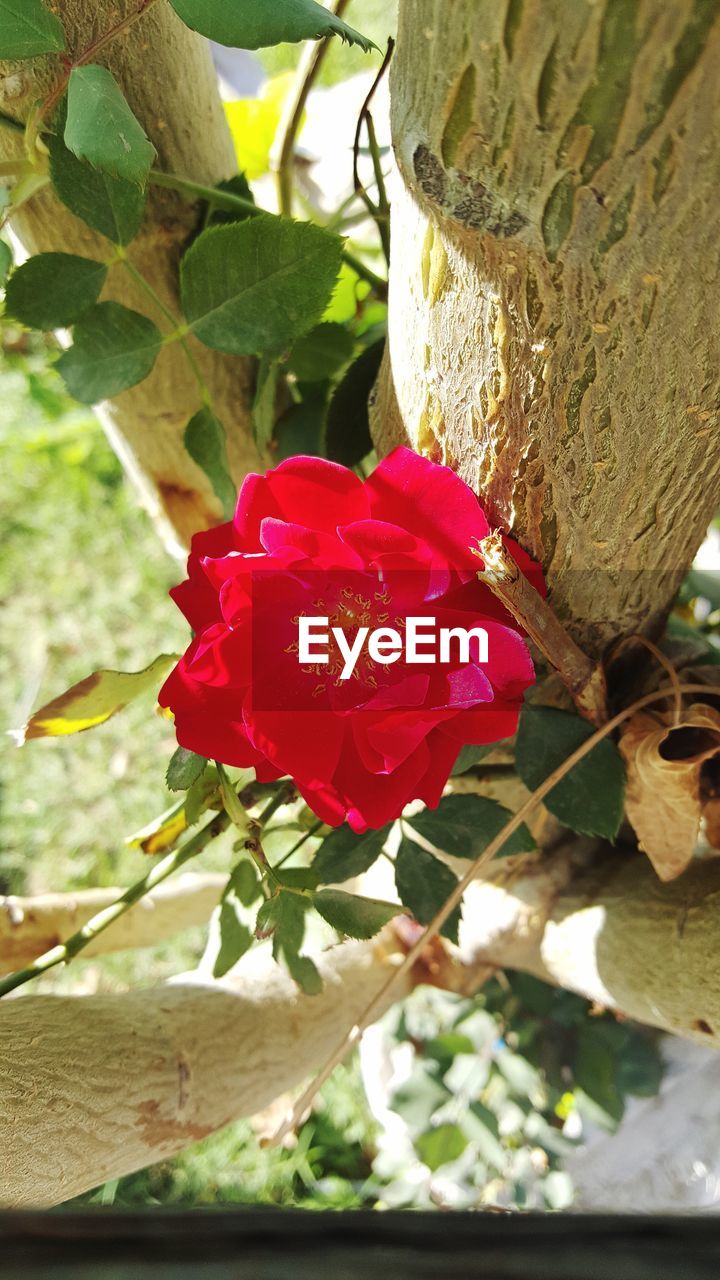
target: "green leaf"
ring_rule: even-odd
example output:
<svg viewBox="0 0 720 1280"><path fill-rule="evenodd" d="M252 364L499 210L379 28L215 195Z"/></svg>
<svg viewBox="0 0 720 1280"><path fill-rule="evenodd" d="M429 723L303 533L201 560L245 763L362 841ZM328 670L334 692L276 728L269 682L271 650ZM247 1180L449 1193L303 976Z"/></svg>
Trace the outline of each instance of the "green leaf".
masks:
<svg viewBox="0 0 720 1280"><path fill-rule="evenodd" d="M321 456L322 450L321 440L324 416L324 407L322 403L312 399L293 405L280 417L275 425L273 439L273 458L277 462L299 454L314 456Z"/></svg>
<svg viewBox="0 0 720 1280"><path fill-rule="evenodd" d="M175 846L190 824L187 820L184 802L180 800L175 802L172 806L152 819L140 829L125 839L125 844L132 848L140 849L144 853L152 856L162 853Z"/></svg>
<svg viewBox="0 0 720 1280"><path fill-rule="evenodd" d="M336 34L349 44L358 44L366 53L377 46L313 0L233 0L171 0L172 6L187 26L214 41L229 46L250 49L270 46L285 42L297 42Z"/></svg>
<svg viewBox="0 0 720 1280"><path fill-rule="evenodd" d="M482 761L493 749L496 744L484 745L479 745L469 744L462 747L452 770L452 776L457 776L462 774Z"/></svg>
<svg viewBox="0 0 720 1280"><path fill-rule="evenodd" d="M174 791L188 790L204 771L208 763L207 759L183 747L178 747L171 758L166 773L166 784L169 790Z"/></svg>
<svg viewBox="0 0 720 1280"><path fill-rule="evenodd" d="M357 835L346 825L336 828L325 838L316 855L313 866L320 883L341 883L366 872L375 862L381 853L390 833L391 824L379 830L371 830L361 835Z"/></svg>
<svg viewBox="0 0 720 1280"><path fill-rule="evenodd" d="M103 723L133 700L148 690L158 688L164 676L178 660L178 655L161 654L147 668L135 673L125 673L112 670L100 670L85 678L58 697L34 712L24 729L16 735L20 743L32 739L51 736L62 736L83 731Z"/></svg>
<svg viewBox="0 0 720 1280"><path fill-rule="evenodd" d="M576 1088L585 1096L577 1098L582 1111L586 1109L594 1120L610 1130L614 1129L621 1119L624 1111L624 1102L617 1083L617 1057L612 1047L607 1041L601 1028L585 1025L578 1030L576 1054L573 1069ZM587 1099L593 1105L586 1107Z"/></svg>
<svg viewBox="0 0 720 1280"><path fill-rule="evenodd" d="M468 1141L462 1131L457 1125L445 1123L427 1131L416 1140L415 1145L420 1160L430 1168L433 1172L443 1165L459 1158L468 1146Z"/></svg>
<svg viewBox="0 0 720 1280"><path fill-rule="evenodd" d="M0 240L0 287L4 284L6 280L13 263L12 252L9 245L3 240Z"/></svg>
<svg viewBox="0 0 720 1280"><path fill-rule="evenodd" d="M64 139L66 145L79 159L116 178L144 187L156 154L155 149L133 114L119 86L106 68L91 64L74 67L71 73L68 86L67 111Z"/></svg>
<svg viewBox="0 0 720 1280"><path fill-rule="evenodd" d="M437 810L425 810L405 820L408 825L439 850L456 857L475 860L498 834L513 815L508 809L488 797L468 794L450 796L442 799ZM534 850L536 844L526 825L522 826L505 841L497 856L505 857Z"/></svg>
<svg viewBox="0 0 720 1280"><path fill-rule="evenodd" d="M399 905L347 893L337 889L323 889L313 895L312 902L318 912L334 929L350 938L362 940L372 938L393 918L403 909Z"/></svg>
<svg viewBox="0 0 720 1280"><path fill-rule="evenodd" d="M288 361L288 369L301 381L309 382L322 381L333 377L351 358L354 347L353 335L344 326L331 322L325 322L318 325L298 340L291 351Z"/></svg>
<svg viewBox="0 0 720 1280"><path fill-rule="evenodd" d="M41 0L0 0L0 59L4 60L29 58L42 54L62 51L65 47L65 33L61 22L45 5Z"/></svg>
<svg viewBox="0 0 720 1280"><path fill-rule="evenodd" d="M184 314L196 337L212 348L233 354L248 354L279 351L316 323L330 296L340 267L342 244L340 238L309 223L298 223L268 215L259 215L239 224L209 228L192 243L181 264L181 292Z"/></svg>
<svg viewBox="0 0 720 1280"><path fill-rule="evenodd" d="M230 179L217 183L215 189L221 194L233 195L255 206L255 199L246 177L243 173L238 173ZM243 221L253 215L250 209L239 207L232 209L224 208L214 204L212 200L208 200L210 213L209 220L209 225L237 223Z"/></svg>
<svg viewBox="0 0 720 1280"><path fill-rule="evenodd" d="M237 500L237 490L230 476L226 450L226 441L224 427L208 406L201 408L192 418L185 429L184 440L185 448L195 463L202 469L209 479L215 494L222 505L225 520L232 520Z"/></svg>
<svg viewBox="0 0 720 1280"><path fill-rule="evenodd" d="M75 326L73 346L62 355L56 365L71 395L82 403L91 404L113 397L143 380L152 370L162 345L162 337L156 326L146 317L115 302L103 302L88 311Z"/></svg>
<svg viewBox="0 0 720 1280"><path fill-rule="evenodd" d="M13 272L6 289L6 311L11 317L30 328L49 330L72 324L95 304L105 282L108 268L101 262L65 253L40 253L31 258Z"/></svg>
<svg viewBox="0 0 720 1280"><path fill-rule="evenodd" d="M300 953L305 929L305 912L310 903L299 895L281 890L278 894L261 905L257 918L256 930L260 933L273 932L273 954L276 959L283 958L292 977L307 995L319 994L323 986L322 979L314 962L311 958Z"/></svg>
<svg viewBox="0 0 720 1280"><path fill-rule="evenodd" d="M457 886L457 878L447 866L418 845L403 837L395 860L395 881L399 897L420 924L427 926ZM439 932L452 941L457 943L460 918L460 908L456 907Z"/></svg>
<svg viewBox="0 0 720 1280"><path fill-rule="evenodd" d="M546 806L562 823L578 833L615 839L623 815L625 784L625 772L620 754L614 743L605 738L558 783L544 800ZM537 787L582 744L591 736L594 730L587 722L572 713L554 708L526 704L522 710L516 744L516 767L523 782L531 791Z"/></svg>
<svg viewBox="0 0 720 1280"><path fill-rule="evenodd" d="M212 968L213 977L221 978L233 967L250 948L254 940L254 936L251 930L238 915L235 901L231 898L225 898L218 907L217 925L219 936L219 944Z"/></svg>
<svg viewBox="0 0 720 1280"><path fill-rule="evenodd" d="M369 425L368 400L380 369L385 343L384 338L369 346L352 364L337 387L329 405L325 434L325 451L328 458L349 467L357 465L373 448Z"/></svg>
<svg viewBox="0 0 720 1280"><path fill-rule="evenodd" d="M450 1092L436 1078L426 1063L416 1060L409 1076L393 1093L390 1104L392 1109L398 1113L411 1130L424 1130L429 1124L435 1112L449 1100Z"/></svg>
<svg viewBox="0 0 720 1280"><path fill-rule="evenodd" d="M249 949L254 941L253 916L249 909L261 895L260 882L252 863L243 860L233 870L219 905L212 917L208 946L204 959L204 965L210 962L213 976L220 979L234 966Z"/></svg>
<svg viewBox="0 0 720 1280"><path fill-rule="evenodd" d="M251 411L251 415L255 440L260 451L264 452L272 441L275 422L279 371L277 360L263 356L259 361L254 398Z"/></svg>
<svg viewBox="0 0 720 1280"><path fill-rule="evenodd" d="M145 194L138 186L93 168L73 155L58 136L53 136L48 139L50 158L50 176L56 195L72 213L115 244L126 245L135 237L142 221L145 204Z"/></svg>
<svg viewBox="0 0 720 1280"><path fill-rule="evenodd" d="M191 785L187 791L185 799L185 816L188 827L194 825L208 807L222 807L222 801L220 795L219 776L215 766L208 766Z"/></svg>

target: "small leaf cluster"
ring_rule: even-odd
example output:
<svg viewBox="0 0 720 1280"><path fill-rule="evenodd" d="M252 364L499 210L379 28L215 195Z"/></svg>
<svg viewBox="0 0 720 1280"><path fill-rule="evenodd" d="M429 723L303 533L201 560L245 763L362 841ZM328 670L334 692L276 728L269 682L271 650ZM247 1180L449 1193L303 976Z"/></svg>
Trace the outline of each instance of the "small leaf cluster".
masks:
<svg viewBox="0 0 720 1280"><path fill-rule="evenodd" d="M389 1103L406 1125L416 1164L394 1132L393 1143L384 1145L373 1166L377 1176L392 1181L382 1200L394 1207L423 1207L443 1202L444 1188L452 1186L452 1208L472 1208L489 1203L528 1209L566 1208L572 1197L571 1179L562 1170L563 1158L572 1151L588 1123L612 1131L622 1117L628 1096L654 1096L660 1087L662 1068L655 1034L606 1014L592 1016L587 1001L523 974L511 973L490 981L476 998L464 999L430 988L420 988L401 1009L387 1014L383 1026L389 1044L412 1045L412 1061Z"/></svg>
<svg viewBox="0 0 720 1280"><path fill-rule="evenodd" d="M109 242L107 255L90 258L64 253L41 253L9 274L5 300L6 315L25 326L45 330L72 328L72 343L56 363L70 394L84 404L95 404L127 392L151 376L165 346L180 342L197 379L200 404L188 423L184 439L188 453L206 475L226 517L232 515L236 494L229 470L224 430L203 377L196 345L229 355L262 357L253 417L259 448L276 461L299 452L322 453L353 464L371 450L365 403L382 355L383 331L360 325L354 312L338 321L332 295L341 276L342 238L323 227L265 213L256 207L244 174L218 185L216 201L211 190L200 233L193 238L181 260L178 287L181 314L175 315L141 278L128 249L140 231L151 184L174 185L173 177L154 172L156 151L110 71L79 53L58 65L58 85L39 115L54 193L69 210ZM368 52L373 44L316 0L276 0L272 5L240 0L170 0L185 25L219 43L252 49L277 43L336 36ZM42 0L0 0L0 59L23 59L65 52L64 25ZM111 271L128 270L150 299L150 315L102 297ZM11 268L6 248L0 249L3 278Z"/></svg>

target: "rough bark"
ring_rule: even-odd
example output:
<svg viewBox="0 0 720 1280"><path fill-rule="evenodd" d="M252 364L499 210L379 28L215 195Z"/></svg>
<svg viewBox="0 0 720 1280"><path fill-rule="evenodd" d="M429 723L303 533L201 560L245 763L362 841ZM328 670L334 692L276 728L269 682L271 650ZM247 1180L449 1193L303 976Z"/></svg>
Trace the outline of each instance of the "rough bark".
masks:
<svg viewBox="0 0 720 1280"><path fill-rule="evenodd" d="M0 1205L48 1205L177 1152L238 1116L256 1113L318 1066L386 978L398 942L390 929L373 943L348 943L327 952L320 962L327 988L320 997L304 997L264 953L252 955L248 971L223 984L180 979L166 987L112 996L18 998L0 1004ZM720 861L706 862L671 884L660 884L645 857L620 853L598 860L573 850L546 859L535 856L499 861L467 892L456 962L434 978L456 990L468 990L493 967L519 968L646 1023L712 1046L720 1045L720 993L714 980L720 961L717 913L720 902ZM419 968L389 993L388 1005L428 974Z"/></svg>
<svg viewBox="0 0 720 1280"><path fill-rule="evenodd" d="M119 80L132 108L158 150L157 167L211 186L237 170L206 41L187 29L163 0L97 55ZM180 543L187 544L192 532L218 522L223 513L204 473L190 459L183 446L184 427L199 405L197 385L182 351L176 343L163 351L151 376L104 407L101 416L115 450L140 488L150 512L166 517ZM178 312L177 262L185 242L197 225L198 205L174 193L151 187L145 221L129 252L132 260L171 310ZM254 381L254 361L216 354L190 339L226 431L231 471L236 482L261 465L249 424L249 407ZM28 252L60 250L87 256L107 256L108 245L47 193L39 194L12 218L12 229ZM0 64L0 108L15 118L24 118L32 104L57 82L59 60L42 58L15 64ZM71 52L84 49L119 18L137 7L137 0L67 0L60 6ZM114 267L104 294L150 315L153 306L121 267ZM0 158L13 157L21 152L22 139L6 129L0 129ZM163 327L162 317L151 315Z"/></svg>
<svg viewBox="0 0 720 1280"><path fill-rule="evenodd" d="M401 440L452 464L482 496L493 518L512 530L547 569L554 603L584 645L599 653L610 638L637 630L655 631L716 507L720 469L717 416L720 399L720 345L714 296L720 262L720 207L716 198L720 117L720 12L714 0L477 0L403 0L391 82L394 143L402 181L394 199L389 352L376 399L374 433L381 451Z"/></svg>
<svg viewBox="0 0 720 1280"><path fill-rule="evenodd" d="M180 979L166 987L111 996L21 998L4 1002L0 1011L0 1205L50 1205L173 1154L238 1117L255 1113L310 1074L387 978L388 954L377 944L349 944L329 951L319 964L326 984L321 996L302 996L288 976L270 961L258 975L210 985ZM409 984L401 982L391 999L408 992Z"/></svg>
<svg viewBox="0 0 720 1280"><path fill-rule="evenodd" d="M191 926L206 923L227 882L225 875L186 873L159 887L137 903L84 948L83 955L88 956L151 946ZM11 896L0 898L0 975L19 969L81 928L94 914L115 902L123 890L110 888L63 894L56 893L27 898Z"/></svg>

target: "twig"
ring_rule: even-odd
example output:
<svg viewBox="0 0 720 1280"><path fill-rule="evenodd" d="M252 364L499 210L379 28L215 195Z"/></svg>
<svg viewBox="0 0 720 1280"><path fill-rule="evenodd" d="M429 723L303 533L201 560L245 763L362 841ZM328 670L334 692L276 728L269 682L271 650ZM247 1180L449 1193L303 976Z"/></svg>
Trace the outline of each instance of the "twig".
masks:
<svg viewBox="0 0 720 1280"><path fill-rule="evenodd" d="M675 727L680 724L683 712L683 700L679 675L665 654L651 641L640 633L634 633L626 637L615 646L610 653L609 660L614 661L625 648L636 643L645 647L665 670L671 682L674 694L674 710L673 719Z"/></svg>
<svg viewBox="0 0 720 1280"><path fill-rule="evenodd" d="M562 678L581 714L598 726L607 718L607 692L604 672L601 665L594 663L572 639L551 607L522 573L511 555L506 551L499 531L495 531L479 542L478 549L470 549L484 561L484 569L478 572L478 578L486 583L521 626Z"/></svg>
<svg viewBox="0 0 720 1280"><path fill-rule="evenodd" d="M79 930L64 942L55 946L36 959L28 966L0 980L0 997L21 986L60 964L68 962L78 954L95 938L140 900L202 850L228 827L230 820L225 811L217 814L186 843L155 864L147 875L128 888L114 903L98 912Z"/></svg>
<svg viewBox="0 0 720 1280"><path fill-rule="evenodd" d="M384 1007L388 992L409 971L461 901L464 894L484 864L491 860L506 841L528 817L540 802L575 765L592 751L595 746L638 710L667 698L672 691L664 689L642 696L599 728L559 766L545 780L528 798L474 862L420 936L366 1007L354 1025L338 1044L322 1068L302 1093L282 1123L265 1145L276 1146L297 1126L321 1087L371 1023L378 1009ZM682 692L707 692L707 686L699 684L681 685Z"/></svg>
<svg viewBox="0 0 720 1280"><path fill-rule="evenodd" d="M282 215L292 216L293 175L295 147L308 97L320 71L330 45L329 37L307 45L300 59L292 87L286 99L273 148L273 166L277 174L278 206ZM331 0L327 7L329 13L341 18L348 7L350 0Z"/></svg>
<svg viewBox="0 0 720 1280"><path fill-rule="evenodd" d="M366 97L358 117L353 146L353 181L355 193L361 197L377 226L386 259L389 265L390 246L389 231L389 207L374 124L370 111L370 106L377 90L388 68L394 52L394 42L390 37L383 61ZM359 170L360 141L363 124L367 127L370 150L378 192L378 201L377 206L371 199L360 177Z"/></svg>

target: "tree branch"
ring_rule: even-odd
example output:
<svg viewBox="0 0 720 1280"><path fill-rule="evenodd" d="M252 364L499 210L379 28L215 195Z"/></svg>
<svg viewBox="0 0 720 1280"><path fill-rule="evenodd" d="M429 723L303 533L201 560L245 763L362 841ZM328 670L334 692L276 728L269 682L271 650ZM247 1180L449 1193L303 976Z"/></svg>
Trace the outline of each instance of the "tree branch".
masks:
<svg viewBox="0 0 720 1280"><path fill-rule="evenodd" d="M0 974L8 973L30 963L35 957L53 947L82 927L95 915L111 906L122 893L122 888L84 890L65 894L54 893L31 897L8 896L0 899ZM186 873L148 894L89 943L83 951L86 956L149 947L191 926L206 923L227 881L227 875Z"/></svg>

